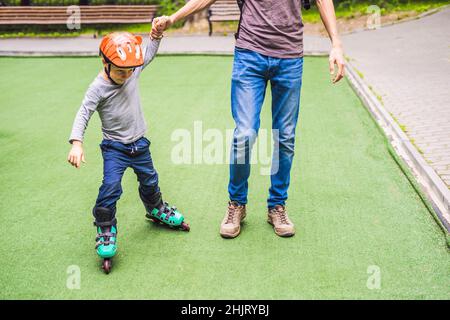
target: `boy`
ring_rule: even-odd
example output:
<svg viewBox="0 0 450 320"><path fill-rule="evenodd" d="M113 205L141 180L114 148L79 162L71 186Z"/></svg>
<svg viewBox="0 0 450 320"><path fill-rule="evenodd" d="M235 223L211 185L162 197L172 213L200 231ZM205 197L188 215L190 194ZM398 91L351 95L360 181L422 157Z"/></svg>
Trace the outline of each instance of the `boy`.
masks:
<svg viewBox="0 0 450 320"><path fill-rule="evenodd" d="M101 56L104 68L90 85L75 119L69 141L73 145L68 157L69 162L78 169L84 160L83 143L83 136L89 120L94 111L98 111L102 124L103 140L100 146L104 162L104 176L94 208L93 213L95 219L94 224L97 228L96 248L98 254L103 260L103 268L107 274L111 268L111 259L117 252L117 236L116 203L122 194L121 180L126 168L132 167L137 176L139 183L139 194L147 212L146 216L156 222L162 222L173 227L180 227L185 230L189 230L189 226L183 221L184 217L175 207L171 207L162 200L161 194L158 184L158 175L154 167L149 149L150 141L144 136L146 132L146 125L141 107L138 86L138 79L142 71L153 59L158 49L161 37L151 36L144 53L141 46L142 37L126 32L114 32L104 37L100 45L99 55Z"/></svg>

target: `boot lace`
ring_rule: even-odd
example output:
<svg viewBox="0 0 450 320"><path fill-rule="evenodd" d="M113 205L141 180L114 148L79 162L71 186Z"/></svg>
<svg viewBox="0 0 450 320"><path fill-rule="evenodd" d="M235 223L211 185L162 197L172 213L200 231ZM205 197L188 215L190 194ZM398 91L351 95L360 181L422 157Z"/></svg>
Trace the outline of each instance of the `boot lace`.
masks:
<svg viewBox="0 0 450 320"><path fill-rule="evenodd" d="M227 218L226 223L232 223L234 219L235 214L238 209L238 206L230 202L229 201L227 213Z"/></svg>
<svg viewBox="0 0 450 320"><path fill-rule="evenodd" d="M282 224L289 224L287 220L287 216L285 208L282 206L278 206L278 207L273 209L272 212L272 213L276 214L279 218Z"/></svg>

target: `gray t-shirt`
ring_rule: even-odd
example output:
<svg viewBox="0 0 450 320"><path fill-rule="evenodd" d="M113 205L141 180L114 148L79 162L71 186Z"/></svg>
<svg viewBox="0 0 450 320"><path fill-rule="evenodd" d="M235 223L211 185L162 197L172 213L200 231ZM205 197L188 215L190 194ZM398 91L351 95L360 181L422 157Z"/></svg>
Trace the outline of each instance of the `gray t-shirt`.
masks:
<svg viewBox="0 0 450 320"><path fill-rule="evenodd" d="M89 86L75 119L69 141L71 144L73 140L83 141L85 129L87 128L88 122L93 113L97 110L101 120L102 125L103 139L118 141L127 144L135 141L145 135L147 127L141 106L139 93L138 80L141 72L152 60L156 54L159 46L160 40L154 40L148 39L144 49L144 65L135 69L132 75L121 85L117 85L108 80L100 73Z"/></svg>
<svg viewBox="0 0 450 320"><path fill-rule="evenodd" d="M245 0L242 10L242 15L236 46L242 48L251 50L269 56L279 58L297 58L303 56L303 25L301 13L301 0Z"/></svg>

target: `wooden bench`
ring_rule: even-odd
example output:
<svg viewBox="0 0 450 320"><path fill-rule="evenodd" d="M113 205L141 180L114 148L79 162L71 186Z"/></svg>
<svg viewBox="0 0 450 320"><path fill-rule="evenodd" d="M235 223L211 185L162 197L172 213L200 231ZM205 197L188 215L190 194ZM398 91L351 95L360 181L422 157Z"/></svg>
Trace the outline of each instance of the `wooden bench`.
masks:
<svg viewBox="0 0 450 320"><path fill-rule="evenodd" d="M79 6L80 10L80 21L81 25L86 24L116 24L139 23L150 23L156 14L159 7L158 5L99 5L95 6ZM68 20L73 14L69 9L68 13L68 6L0 6L0 25L47 25L66 24Z"/></svg>
<svg viewBox="0 0 450 320"><path fill-rule="evenodd" d="M240 17L240 10L236 0L218 0L208 8L208 15L207 17L209 25L209 36L213 35L212 34L212 22L231 21L239 21Z"/></svg>

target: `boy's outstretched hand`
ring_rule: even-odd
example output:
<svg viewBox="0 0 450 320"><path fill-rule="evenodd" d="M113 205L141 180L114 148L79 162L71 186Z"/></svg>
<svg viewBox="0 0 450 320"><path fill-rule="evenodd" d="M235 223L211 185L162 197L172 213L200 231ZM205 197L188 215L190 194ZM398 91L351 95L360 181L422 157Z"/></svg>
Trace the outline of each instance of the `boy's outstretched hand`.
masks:
<svg viewBox="0 0 450 320"><path fill-rule="evenodd" d="M153 19L152 23L151 38L155 40L161 39L163 36L163 32L172 25L172 22L169 16L161 16Z"/></svg>
<svg viewBox="0 0 450 320"><path fill-rule="evenodd" d="M81 162L85 163L84 153L81 141L74 140L72 143L72 147L69 153L68 157L68 161L69 163L77 168L79 168L81 164Z"/></svg>

